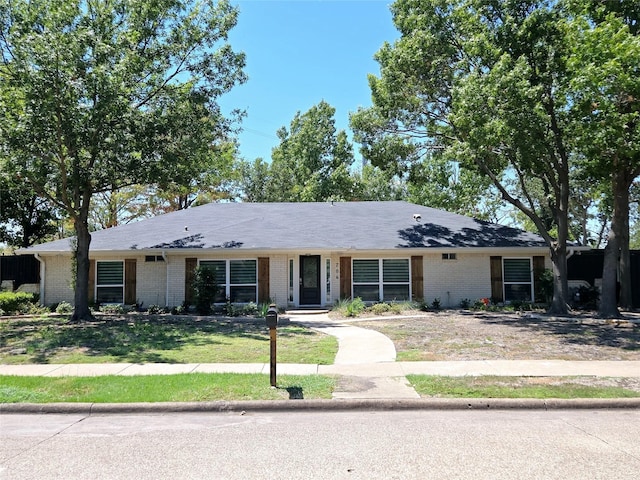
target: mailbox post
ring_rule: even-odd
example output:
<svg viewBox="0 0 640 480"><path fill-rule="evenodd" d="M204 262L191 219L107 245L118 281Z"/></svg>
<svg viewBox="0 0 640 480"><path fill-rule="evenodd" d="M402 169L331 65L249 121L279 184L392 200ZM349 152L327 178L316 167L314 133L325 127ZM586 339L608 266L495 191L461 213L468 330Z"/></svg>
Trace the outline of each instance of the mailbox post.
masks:
<svg viewBox="0 0 640 480"><path fill-rule="evenodd" d="M270 335L270 384L272 387L276 387L276 330L278 319L278 313L276 304L271 304L266 314L266 322Z"/></svg>

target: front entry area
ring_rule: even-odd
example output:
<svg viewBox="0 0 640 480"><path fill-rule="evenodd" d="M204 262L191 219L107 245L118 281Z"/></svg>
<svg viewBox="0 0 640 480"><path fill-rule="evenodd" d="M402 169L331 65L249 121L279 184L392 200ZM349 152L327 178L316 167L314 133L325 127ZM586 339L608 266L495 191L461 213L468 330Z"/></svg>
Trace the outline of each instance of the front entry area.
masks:
<svg viewBox="0 0 640 480"><path fill-rule="evenodd" d="M320 273L321 257L317 255L300 256L300 290L299 295L300 301L300 305L321 305L321 290Z"/></svg>

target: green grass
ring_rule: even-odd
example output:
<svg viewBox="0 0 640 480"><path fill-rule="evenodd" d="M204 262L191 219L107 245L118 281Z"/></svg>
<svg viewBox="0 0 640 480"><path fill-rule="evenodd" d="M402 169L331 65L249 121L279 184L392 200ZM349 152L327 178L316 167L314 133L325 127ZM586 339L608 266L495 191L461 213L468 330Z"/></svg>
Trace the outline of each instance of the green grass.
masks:
<svg viewBox="0 0 640 480"><path fill-rule="evenodd" d="M12 320L0 322L0 363L8 364L47 363L116 363L120 362L141 363L269 363L270 343L268 331L263 320L218 320L214 318L201 319L185 317L139 316L129 315L125 316L101 316L98 321L76 324L70 323L67 318L57 318L45 317L37 319ZM281 326L277 331L277 354L279 363L297 363L332 364L337 350L337 340L333 337L322 334L301 326L291 324Z"/></svg>
<svg viewBox="0 0 640 480"><path fill-rule="evenodd" d="M590 385L580 384L580 377L562 377L554 379L545 378L521 377L476 376L456 377L417 375L407 375L408 380L422 397L475 398L559 398L563 399L576 398L621 398L640 397L640 392L622 387L624 379L606 379L607 383L620 385Z"/></svg>
<svg viewBox="0 0 640 480"><path fill-rule="evenodd" d="M54 403L59 402L102 403L171 402L192 402L226 400L274 400L294 398L315 399L331 398L335 383L335 378L317 375L303 376L278 376L278 388L270 388L269 375L253 374L208 374L194 373L174 375L72 377L36 377L0 376L0 403Z"/></svg>

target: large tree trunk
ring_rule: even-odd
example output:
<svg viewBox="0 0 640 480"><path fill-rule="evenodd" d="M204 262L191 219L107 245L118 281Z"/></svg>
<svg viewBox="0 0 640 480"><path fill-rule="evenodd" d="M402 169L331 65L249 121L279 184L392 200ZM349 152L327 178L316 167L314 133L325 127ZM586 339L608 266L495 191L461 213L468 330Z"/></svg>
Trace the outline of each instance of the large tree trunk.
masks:
<svg viewBox="0 0 640 480"><path fill-rule="evenodd" d="M76 280L75 285L75 307L71 320L76 322L83 321L92 320L93 316L89 308L89 294L88 290L89 286L89 250L91 239L86 218L76 218L75 223L75 227L77 239L76 249L74 253L75 257L75 276Z"/></svg>
<svg viewBox="0 0 640 480"><path fill-rule="evenodd" d="M627 187L626 194L626 200L623 206L622 204L620 209L624 209L621 220L624 222L620 231L619 245L620 251L619 265L620 279L620 284L619 307L632 310L633 306L631 278L631 264L629 242L629 191Z"/></svg>
<svg viewBox="0 0 640 480"><path fill-rule="evenodd" d="M604 260L602 280L602 289L599 310L599 316L606 318L614 318L621 317L617 307L617 281L618 259L619 254L618 239L612 228L604 252Z"/></svg>
<svg viewBox="0 0 640 480"><path fill-rule="evenodd" d="M553 277L553 298L548 313L556 315L568 315L568 293L567 254L565 246L556 245L551 247L551 254Z"/></svg>
<svg viewBox="0 0 640 480"><path fill-rule="evenodd" d="M621 267L621 284L625 282L625 288L629 288L629 304L631 299L630 280L630 263L620 264L620 254L625 242L625 224L627 229L626 234L627 256L628 258L628 228L629 206L629 189L628 172L621 168L617 168L613 175L612 187L614 200L611 226L605 251L602 281L602 292L599 313L602 318L616 318L621 316L618 307L618 268ZM627 271L623 273L622 269L624 265Z"/></svg>

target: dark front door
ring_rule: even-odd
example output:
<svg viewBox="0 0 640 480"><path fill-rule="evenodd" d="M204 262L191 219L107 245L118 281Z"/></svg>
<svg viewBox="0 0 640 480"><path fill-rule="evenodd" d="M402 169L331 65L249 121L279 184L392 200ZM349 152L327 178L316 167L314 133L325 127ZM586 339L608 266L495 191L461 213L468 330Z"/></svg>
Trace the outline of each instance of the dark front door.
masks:
<svg viewBox="0 0 640 480"><path fill-rule="evenodd" d="M319 305L321 301L320 276L320 256L300 256L300 305Z"/></svg>

